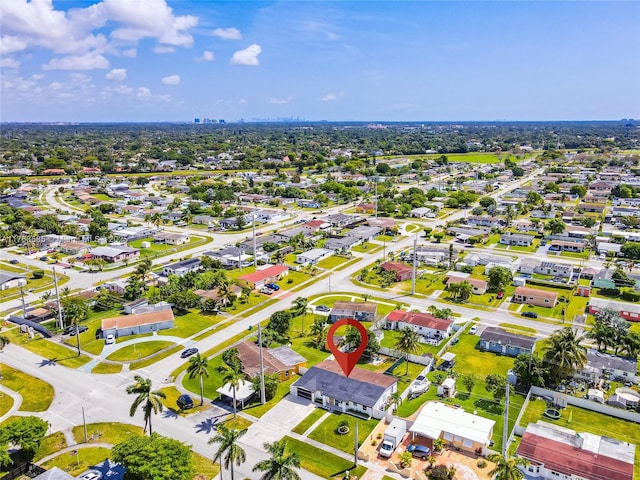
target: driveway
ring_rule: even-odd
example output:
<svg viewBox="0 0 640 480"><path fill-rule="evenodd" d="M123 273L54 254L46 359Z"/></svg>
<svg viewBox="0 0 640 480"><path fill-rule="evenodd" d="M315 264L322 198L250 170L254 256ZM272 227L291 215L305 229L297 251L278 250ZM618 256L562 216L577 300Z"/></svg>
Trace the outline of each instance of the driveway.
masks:
<svg viewBox="0 0 640 480"><path fill-rule="evenodd" d="M289 395L282 400L267 412L256 422L249 427L247 434L243 438L244 443L255 447L261 449L264 442L272 442L280 439L284 436L289 434L292 429L312 412L316 408L314 403Z"/></svg>

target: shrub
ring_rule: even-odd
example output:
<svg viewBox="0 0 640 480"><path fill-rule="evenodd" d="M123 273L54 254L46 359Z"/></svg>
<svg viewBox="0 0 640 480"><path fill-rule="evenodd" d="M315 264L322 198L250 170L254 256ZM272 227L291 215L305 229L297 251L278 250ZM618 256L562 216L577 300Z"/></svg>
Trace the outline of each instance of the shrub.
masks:
<svg viewBox="0 0 640 480"><path fill-rule="evenodd" d="M479 459L477 463L477 467L480 468L485 468L487 466L487 462L483 459Z"/></svg>
<svg viewBox="0 0 640 480"><path fill-rule="evenodd" d="M34 279L40 279L44 277L45 273L43 270L36 270L32 272L32 275Z"/></svg>
<svg viewBox="0 0 640 480"><path fill-rule="evenodd" d="M623 290L621 295L622 299L626 300L627 301L636 302L640 301L640 293L639 293L632 289L626 289L624 290Z"/></svg>

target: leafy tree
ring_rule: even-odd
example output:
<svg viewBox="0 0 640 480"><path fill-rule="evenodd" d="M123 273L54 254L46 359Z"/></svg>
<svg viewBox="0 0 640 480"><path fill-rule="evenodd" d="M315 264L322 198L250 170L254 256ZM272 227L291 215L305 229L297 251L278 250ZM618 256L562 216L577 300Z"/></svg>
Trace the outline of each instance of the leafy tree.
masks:
<svg viewBox="0 0 640 480"><path fill-rule="evenodd" d="M556 218L549 220L545 226L546 230L550 231L551 234L556 235L562 233L565 229L565 224L562 220L558 218Z"/></svg>
<svg viewBox="0 0 640 480"><path fill-rule="evenodd" d="M224 363L230 368L237 370L241 370L241 362L239 358L239 351L235 346L224 351L221 356Z"/></svg>
<svg viewBox="0 0 640 480"><path fill-rule="evenodd" d="M292 318L292 314L288 311L280 311L273 313L270 317L267 327L283 337L287 337L290 327Z"/></svg>
<svg viewBox="0 0 640 480"><path fill-rule="evenodd" d="M470 284L468 280L463 281L459 283L458 294L458 296L462 302L467 301L470 297L472 293L473 288L471 284Z"/></svg>
<svg viewBox="0 0 640 480"><path fill-rule="evenodd" d="M479 202L480 206L486 209L487 208L493 205L496 205L496 201L494 198L490 197L484 197L479 200Z"/></svg>
<svg viewBox="0 0 640 480"><path fill-rule="evenodd" d="M512 271L505 267L495 266L490 269L487 275L488 277L488 283L487 287L488 291L492 292L496 292L503 291L506 287L512 283L513 279L513 275Z"/></svg>
<svg viewBox="0 0 640 480"><path fill-rule="evenodd" d="M635 260L640 259L640 242L626 242L621 248L621 253L624 254L625 258L633 259Z"/></svg>
<svg viewBox="0 0 640 480"><path fill-rule="evenodd" d="M405 354L406 366L405 376L408 374L408 366L409 362L408 357L411 354L416 354L420 352L421 348L419 339L419 335L415 331L408 327L406 327L400 331L400 335L395 342L394 348L404 354Z"/></svg>
<svg viewBox="0 0 640 480"><path fill-rule="evenodd" d="M462 384L469 394L470 393L471 393L476 382L476 377L472 374L464 374L460 379L461 384Z"/></svg>
<svg viewBox="0 0 640 480"><path fill-rule="evenodd" d="M398 459L400 464L402 468L407 468L411 466L413 460L411 452L405 451L398 455Z"/></svg>
<svg viewBox="0 0 640 480"><path fill-rule="evenodd" d="M26 416L24 417L15 417L0 428L0 444L3 446L2 451L8 451L7 444L11 444L20 447L22 457L30 461L38 450L42 441L46 435L48 427L48 422L40 418L33 416ZM12 459L7 455L0 456L0 464L7 465L12 464Z"/></svg>
<svg viewBox="0 0 640 480"><path fill-rule="evenodd" d="M199 377L200 392L201 400L201 405L203 405L204 399L204 393L203 378L209 376L208 368L208 359L205 357L201 357L200 352L189 358L189 365L186 370L187 374L190 379L194 379L195 377Z"/></svg>
<svg viewBox="0 0 640 480"><path fill-rule="evenodd" d="M278 385L280 382L278 374L264 374L265 382L265 396L266 401L272 400L276 394ZM261 382L260 375L256 375L251 379L253 391L259 396L260 392Z"/></svg>
<svg viewBox="0 0 640 480"><path fill-rule="evenodd" d="M534 386L544 387L548 372L543 363L538 357L530 354L519 354L514 361L513 372L521 384L527 387Z"/></svg>
<svg viewBox="0 0 640 480"><path fill-rule="evenodd" d="M93 308L96 311L104 311L109 310L113 308L122 303L121 298L117 293L113 292L106 288L101 288L94 299L94 303Z"/></svg>
<svg viewBox="0 0 640 480"><path fill-rule="evenodd" d="M131 276L127 282L125 287L123 296L125 300L132 301L142 297L145 293L147 289L146 284L137 276Z"/></svg>
<svg viewBox="0 0 640 480"><path fill-rule="evenodd" d="M246 452L238 444L238 440L247 433L247 429L238 430L230 429L223 424L217 427L218 433L207 442L210 444L217 444L218 448L215 453L213 459L214 462L219 462L225 469L229 469L231 480L234 480L234 463L239 466L246 461Z"/></svg>
<svg viewBox="0 0 640 480"><path fill-rule="evenodd" d="M192 480L194 472L190 447L176 440L161 436L156 433L148 437L135 435L118 444L113 447L111 457L114 461L123 464L127 470L127 479L138 480Z"/></svg>
<svg viewBox="0 0 640 480"><path fill-rule="evenodd" d="M581 185L573 185L570 189L570 193L576 195L577 195L581 198L585 196L587 192L587 188L585 186Z"/></svg>
<svg viewBox="0 0 640 480"><path fill-rule="evenodd" d="M270 458L260 461L253 467L253 471L259 471L264 472L259 480L301 480L300 475L294 470L300 467L300 460L298 456L295 452L286 452L286 440L282 439L271 443L264 443L265 450L270 454Z"/></svg>
<svg viewBox="0 0 640 480"><path fill-rule="evenodd" d="M297 317L306 314L307 311L308 299L303 297L297 297L294 301L291 310L292 314Z"/></svg>
<svg viewBox="0 0 640 480"><path fill-rule="evenodd" d="M146 433L147 425L149 428L149 433L151 437L152 433L152 413L156 414L163 411L163 405L160 400L166 398L165 393L160 390L152 390L152 384L151 379L146 379L141 376L137 375L133 377L136 383L127 387L126 392L137 396L130 408L130 417L134 416L139 406L142 405L142 409L144 413L144 422L145 420L144 430Z"/></svg>
<svg viewBox="0 0 640 480"><path fill-rule="evenodd" d="M89 314L89 306L86 300L82 296L77 296L68 297L61 299L61 305L65 321L67 325L74 325L86 320Z"/></svg>
<svg viewBox="0 0 640 480"><path fill-rule="evenodd" d="M525 467L529 465L529 463L526 459L519 457L510 458L499 454L489 454L488 459L496 465L489 473L494 480L521 480L525 478L524 474L518 467L520 466Z"/></svg>
<svg viewBox="0 0 640 480"><path fill-rule="evenodd" d="M455 467L440 464L434 466L429 474L429 480L454 480L456 471Z"/></svg>
<svg viewBox="0 0 640 480"><path fill-rule="evenodd" d="M488 375L485 379L485 386L486 390L492 393L496 401L499 401L505 396L506 392L507 383L506 378L498 374L493 373Z"/></svg>
<svg viewBox="0 0 640 480"><path fill-rule="evenodd" d="M315 319L310 328L310 333L313 339L313 342L316 348L323 349L325 345L328 328L323 317L320 317Z"/></svg>

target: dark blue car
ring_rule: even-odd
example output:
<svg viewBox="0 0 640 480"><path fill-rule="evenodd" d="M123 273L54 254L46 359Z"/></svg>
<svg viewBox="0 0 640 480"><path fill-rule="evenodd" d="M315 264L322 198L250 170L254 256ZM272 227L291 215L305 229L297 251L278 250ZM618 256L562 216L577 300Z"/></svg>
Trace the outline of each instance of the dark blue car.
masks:
<svg viewBox="0 0 640 480"><path fill-rule="evenodd" d="M414 457L420 458L424 460L429 456L431 452L430 448L422 445L410 445L407 447L407 451L411 453Z"/></svg>

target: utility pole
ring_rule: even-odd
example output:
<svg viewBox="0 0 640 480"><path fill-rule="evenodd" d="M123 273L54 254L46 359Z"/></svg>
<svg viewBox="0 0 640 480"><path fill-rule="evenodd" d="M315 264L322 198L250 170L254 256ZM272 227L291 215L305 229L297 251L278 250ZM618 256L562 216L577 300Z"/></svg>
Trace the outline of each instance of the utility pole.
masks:
<svg viewBox="0 0 640 480"><path fill-rule="evenodd" d="M21 300L22 304L23 314L23 319L26 320L26 306L24 298L23 286L21 285L19 286L20 290Z"/></svg>
<svg viewBox="0 0 640 480"><path fill-rule="evenodd" d="M63 314L61 306L59 293L57 281L57 276L56 272L55 267L52 267L53 277L54 281L54 285L56 297L56 309L57 307L58 316L59 328L62 329L64 328L63 318Z"/></svg>
<svg viewBox="0 0 640 480"><path fill-rule="evenodd" d="M357 419L355 425L354 446L354 466L358 468L358 423Z"/></svg>
<svg viewBox="0 0 640 480"><path fill-rule="evenodd" d="M376 219L378 215L378 197L377 188L378 180L376 176L375 183L375 210L374 214Z"/></svg>
<svg viewBox="0 0 640 480"><path fill-rule="evenodd" d="M413 250L412 274L412 295L415 294L416 275L417 247L417 235L414 237Z"/></svg>
<svg viewBox="0 0 640 480"><path fill-rule="evenodd" d="M260 387L261 403L263 406L266 402L266 396L264 374L264 366L263 359L262 344L261 325L262 324L258 323L258 344L259 352L260 374Z"/></svg>
<svg viewBox="0 0 640 480"><path fill-rule="evenodd" d="M88 443L87 427L85 415L84 404L83 404L81 408L82 409L82 413L84 432L84 443Z"/></svg>
<svg viewBox="0 0 640 480"><path fill-rule="evenodd" d="M503 436L502 455L506 457L507 452L508 440L508 431L509 409L509 402L510 386L507 380L505 398L505 404L503 432Z"/></svg>

